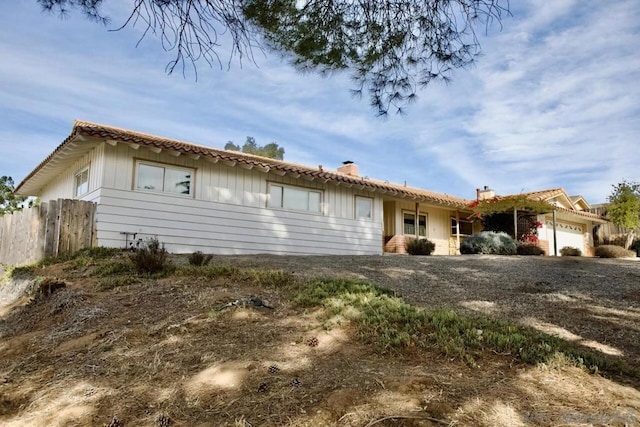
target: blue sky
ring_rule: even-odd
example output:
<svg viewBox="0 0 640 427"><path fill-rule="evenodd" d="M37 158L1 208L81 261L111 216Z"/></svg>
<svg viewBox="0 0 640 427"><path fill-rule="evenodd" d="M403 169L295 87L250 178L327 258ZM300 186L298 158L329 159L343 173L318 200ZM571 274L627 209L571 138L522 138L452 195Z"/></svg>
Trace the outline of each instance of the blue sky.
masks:
<svg viewBox="0 0 640 427"><path fill-rule="evenodd" d="M502 29L480 30L483 55L472 69L455 71L451 85L437 83L423 90L406 115L379 119L366 100L350 97L350 76L340 74L329 77L299 73L276 55L256 53L257 64L232 62L230 69L210 68L201 63L197 81L189 74L165 74L165 66L174 57L160 48L157 41L149 36L136 48L143 27L127 28L118 32L106 31L123 22L130 1L107 0L104 11L113 18L109 28L86 20L77 12L64 19L41 11L35 0L13 0L0 3L0 161L0 175L11 175L17 184L69 134L74 119L86 120L222 148L229 139L239 144L252 135L260 145L275 141L285 148L285 160L334 169L344 160L356 161L362 175L469 198L475 197L475 188L488 185L500 195L562 186L571 194L581 194L591 203L604 202L613 185L624 179L640 182L640 3L636 0L593 1L563 0L524 0L511 3L513 16L504 20Z"/></svg>

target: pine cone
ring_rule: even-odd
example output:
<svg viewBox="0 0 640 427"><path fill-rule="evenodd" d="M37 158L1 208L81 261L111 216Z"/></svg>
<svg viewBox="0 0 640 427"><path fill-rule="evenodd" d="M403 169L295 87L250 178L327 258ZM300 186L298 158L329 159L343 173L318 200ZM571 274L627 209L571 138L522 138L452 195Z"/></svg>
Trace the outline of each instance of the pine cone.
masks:
<svg viewBox="0 0 640 427"><path fill-rule="evenodd" d="M164 414L160 414L156 419L156 427L169 427L173 424L171 420L168 416Z"/></svg>
<svg viewBox="0 0 640 427"><path fill-rule="evenodd" d="M258 387L257 391L260 393L264 393L268 391L268 384L266 383L261 383Z"/></svg>
<svg viewBox="0 0 640 427"><path fill-rule="evenodd" d="M279 372L280 370L280 368L276 365L271 365L268 369L269 373L271 374L275 374Z"/></svg>
<svg viewBox="0 0 640 427"><path fill-rule="evenodd" d="M319 341L317 337L313 337L307 340L307 345L311 347L315 347L318 346L319 342Z"/></svg>
<svg viewBox="0 0 640 427"><path fill-rule="evenodd" d="M297 378L296 378L292 380L290 384L294 387L298 387L302 385L302 382Z"/></svg>
<svg viewBox="0 0 640 427"><path fill-rule="evenodd" d="M107 424L106 427L124 427L124 423L121 421L115 416L114 416L110 422L110 423Z"/></svg>

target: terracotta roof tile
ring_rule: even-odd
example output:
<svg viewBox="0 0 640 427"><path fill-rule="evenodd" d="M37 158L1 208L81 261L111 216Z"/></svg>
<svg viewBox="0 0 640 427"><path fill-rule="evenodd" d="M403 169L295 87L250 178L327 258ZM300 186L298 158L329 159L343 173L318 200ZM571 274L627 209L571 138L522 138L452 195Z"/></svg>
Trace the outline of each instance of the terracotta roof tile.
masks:
<svg viewBox="0 0 640 427"><path fill-rule="evenodd" d="M266 172L270 171L281 174L290 174L304 176L341 185L346 185L399 197L440 204L459 209L466 209L471 201L466 199L426 190L362 177L357 177L326 170L239 152L223 150L173 139L160 137L144 133L110 126L77 120L74 124L71 134L50 155L23 180L16 190L36 174L77 136L83 136L120 142L138 144L142 146L151 147L235 163L257 168Z"/></svg>
<svg viewBox="0 0 640 427"><path fill-rule="evenodd" d="M574 200L576 196L570 197L563 188L559 187L560 188L547 189L504 196L498 196L500 197L519 196L523 195L533 200L541 201L550 199L560 195L565 195L572 204L578 198L582 198L579 196ZM585 211L582 211L560 207L556 207L558 211L568 213L595 220L603 220L607 221L603 216Z"/></svg>

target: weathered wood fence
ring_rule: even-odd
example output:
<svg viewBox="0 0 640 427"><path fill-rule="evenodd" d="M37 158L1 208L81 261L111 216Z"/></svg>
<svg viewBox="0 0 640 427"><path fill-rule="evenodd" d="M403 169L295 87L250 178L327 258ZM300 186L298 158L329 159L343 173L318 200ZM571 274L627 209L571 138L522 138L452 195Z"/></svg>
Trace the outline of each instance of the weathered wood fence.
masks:
<svg viewBox="0 0 640 427"><path fill-rule="evenodd" d="M92 202L66 199L58 199L43 203L38 206L29 208L0 217L0 264L15 265L34 262L47 257L55 257L95 245L95 220L96 204Z"/></svg>
<svg viewBox="0 0 640 427"><path fill-rule="evenodd" d="M602 224L598 224L595 228L593 232L594 241L596 245L607 244L614 244L624 246L627 239L627 234L632 230L621 227L610 222ZM606 216L606 206L600 206L590 209L590 212ZM640 228L633 230L636 237L640 236Z"/></svg>

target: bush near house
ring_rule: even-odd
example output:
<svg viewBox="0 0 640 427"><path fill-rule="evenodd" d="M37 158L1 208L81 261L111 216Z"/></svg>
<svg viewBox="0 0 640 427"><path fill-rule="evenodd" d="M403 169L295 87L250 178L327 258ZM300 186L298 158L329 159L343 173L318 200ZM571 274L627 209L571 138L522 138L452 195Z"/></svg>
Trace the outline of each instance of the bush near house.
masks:
<svg viewBox="0 0 640 427"><path fill-rule="evenodd" d="M189 264L193 266L206 266L211 260L213 256L213 255L209 254L205 255L201 251L197 251L188 256L188 260Z"/></svg>
<svg viewBox="0 0 640 427"><path fill-rule="evenodd" d="M622 258L635 257L636 255L635 251L628 250L622 247L613 245L603 245L595 248L595 256L602 258Z"/></svg>
<svg viewBox="0 0 640 427"><path fill-rule="evenodd" d="M463 254L486 254L509 255L513 255L517 254L517 245L514 239L504 232L482 231L467 238L461 243L460 252Z"/></svg>
<svg viewBox="0 0 640 427"><path fill-rule="evenodd" d="M153 274L161 272L166 269L169 265L167 257L167 252L163 244L160 243L157 238L151 238L141 247L135 250L134 254L129 257L135 266L138 273L143 274Z"/></svg>
<svg viewBox="0 0 640 427"><path fill-rule="evenodd" d="M544 249L538 246L534 243L520 243L517 247L517 255L530 255L539 256L545 254Z"/></svg>
<svg viewBox="0 0 640 427"><path fill-rule="evenodd" d="M561 256L582 256L582 251L578 248L566 246L562 248L561 247L560 252Z"/></svg>
<svg viewBox="0 0 640 427"><path fill-rule="evenodd" d="M411 255L431 255L435 249L435 243L434 243L427 239L419 239L414 238L408 239L405 243L405 248L407 253Z"/></svg>

